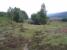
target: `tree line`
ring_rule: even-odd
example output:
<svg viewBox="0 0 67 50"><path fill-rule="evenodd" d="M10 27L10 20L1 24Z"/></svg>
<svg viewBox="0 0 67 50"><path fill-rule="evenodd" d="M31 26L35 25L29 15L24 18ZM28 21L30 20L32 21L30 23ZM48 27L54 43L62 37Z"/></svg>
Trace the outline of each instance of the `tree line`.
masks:
<svg viewBox="0 0 67 50"><path fill-rule="evenodd" d="M19 22L23 23L24 21L29 20L27 13L19 8L15 8L17 7L13 8L9 7L8 11L6 12L0 12L0 17L3 16L5 17L6 15L8 19L12 21ZM30 24L31 23L39 25L42 24L46 24L47 22L47 18L46 14L45 10L46 12L45 5L42 5L42 6L39 12L31 14Z"/></svg>

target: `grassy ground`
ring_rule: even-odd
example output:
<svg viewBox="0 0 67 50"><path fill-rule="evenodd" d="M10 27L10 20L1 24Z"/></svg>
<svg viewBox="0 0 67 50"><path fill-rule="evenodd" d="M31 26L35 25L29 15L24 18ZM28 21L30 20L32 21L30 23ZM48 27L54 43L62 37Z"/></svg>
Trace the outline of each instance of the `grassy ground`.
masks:
<svg viewBox="0 0 67 50"><path fill-rule="evenodd" d="M46 34L44 34L45 36L43 42L44 43L50 43L52 45L67 44L67 22L52 22L45 25L34 25L25 23L21 24L23 23L19 24L21 23L15 23L14 21L13 26L10 24L8 22L7 18L4 18L0 17L0 35L2 34L1 31L6 32L6 31L11 32L11 30L13 32L14 31L14 33L19 34L20 34L25 37L25 38L30 39L36 31L41 31ZM24 31L20 30L22 29L22 24L25 30ZM2 37L3 36L1 36L1 37ZM0 37L0 39L1 39L1 38ZM13 30L12 30L12 29L13 29Z"/></svg>
<svg viewBox="0 0 67 50"><path fill-rule="evenodd" d="M67 44L67 23L61 22L55 22L57 23L53 22L52 23L45 25L34 25L28 24L24 24L24 27L28 29L24 34L26 34L24 35L29 37L33 35L36 31L41 30L45 33L45 35L44 42L54 44L52 45L57 45L61 43L66 44Z"/></svg>

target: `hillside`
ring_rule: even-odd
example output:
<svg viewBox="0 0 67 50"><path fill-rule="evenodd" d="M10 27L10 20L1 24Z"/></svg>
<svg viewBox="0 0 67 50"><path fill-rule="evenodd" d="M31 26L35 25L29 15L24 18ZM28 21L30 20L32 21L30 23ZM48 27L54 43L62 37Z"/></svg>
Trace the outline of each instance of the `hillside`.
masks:
<svg viewBox="0 0 67 50"><path fill-rule="evenodd" d="M48 14L49 19L52 20L60 20L64 18L67 18L67 12L62 12L58 13Z"/></svg>

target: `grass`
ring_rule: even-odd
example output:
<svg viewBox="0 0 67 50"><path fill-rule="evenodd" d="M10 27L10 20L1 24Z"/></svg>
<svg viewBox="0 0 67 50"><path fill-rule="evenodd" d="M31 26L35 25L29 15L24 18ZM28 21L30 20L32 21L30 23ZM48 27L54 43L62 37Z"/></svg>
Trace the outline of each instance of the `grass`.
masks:
<svg viewBox="0 0 67 50"><path fill-rule="evenodd" d="M31 24L24 24L24 27L28 29L26 32L26 34L25 34L27 36L28 35L29 37L32 36L36 31L41 30L45 33L44 43L49 43L53 45L59 45L59 44L67 44L67 34L66 34L67 32L62 32L63 33L59 32L60 31L60 29L62 29L67 27L67 23L63 22L52 23L48 25L31 25ZM58 30L56 31L56 30ZM57 31L58 31L58 32Z"/></svg>
<svg viewBox="0 0 67 50"><path fill-rule="evenodd" d="M14 23L15 26L14 25L15 28L14 31L16 34L20 34L23 35L26 38L30 39L36 31L39 31L40 30L43 31L45 33L45 37L43 41L43 43L49 43L53 45L59 45L59 44L67 44L67 32L65 33L64 31L63 33L58 32L56 30L58 30L59 31L60 29L67 28L67 23L66 22L52 22L46 25L32 25L32 24L23 23L23 26L25 28L25 31L24 32L20 31L21 26L19 25L20 23ZM10 31L12 29L12 26L8 23L7 18L4 17L0 17L0 31L4 30L3 31L6 31L7 30L7 31ZM8 24L7 23L8 23ZM1 33L0 34L1 34Z"/></svg>

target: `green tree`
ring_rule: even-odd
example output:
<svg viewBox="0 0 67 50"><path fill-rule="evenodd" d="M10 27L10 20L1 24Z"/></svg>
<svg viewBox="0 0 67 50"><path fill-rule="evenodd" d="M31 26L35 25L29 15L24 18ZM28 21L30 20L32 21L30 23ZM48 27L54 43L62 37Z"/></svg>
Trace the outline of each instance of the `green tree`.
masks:
<svg viewBox="0 0 67 50"><path fill-rule="evenodd" d="M15 7L14 10L14 15L13 20L17 22L20 22L20 17L21 13L20 15L20 9ZM22 22L23 22L23 21L22 20Z"/></svg>
<svg viewBox="0 0 67 50"><path fill-rule="evenodd" d="M10 20L18 22L23 22L23 21L28 19L28 16L25 11L20 10L20 8L15 8L17 7L13 8L9 7L7 14L10 19Z"/></svg>
<svg viewBox="0 0 67 50"><path fill-rule="evenodd" d="M23 16L25 20L28 19L28 16L26 12L25 11L21 11Z"/></svg>
<svg viewBox="0 0 67 50"><path fill-rule="evenodd" d="M9 7L8 11L7 12L8 20L13 21L14 13L13 8Z"/></svg>
<svg viewBox="0 0 67 50"><path fill-rule="evenodd" d="M31 17L33 25L34 24L39 24L37 14L32 14Z"/></svg>
<svg viewBox="0 0 67 50"><path fill-rule="evenodd" d="M47 19L45 6L46 5L42 4L41 9L37 14L33 14L32 13L31 18L35 25L36 24L46 24L47 23Z"/></svg>

